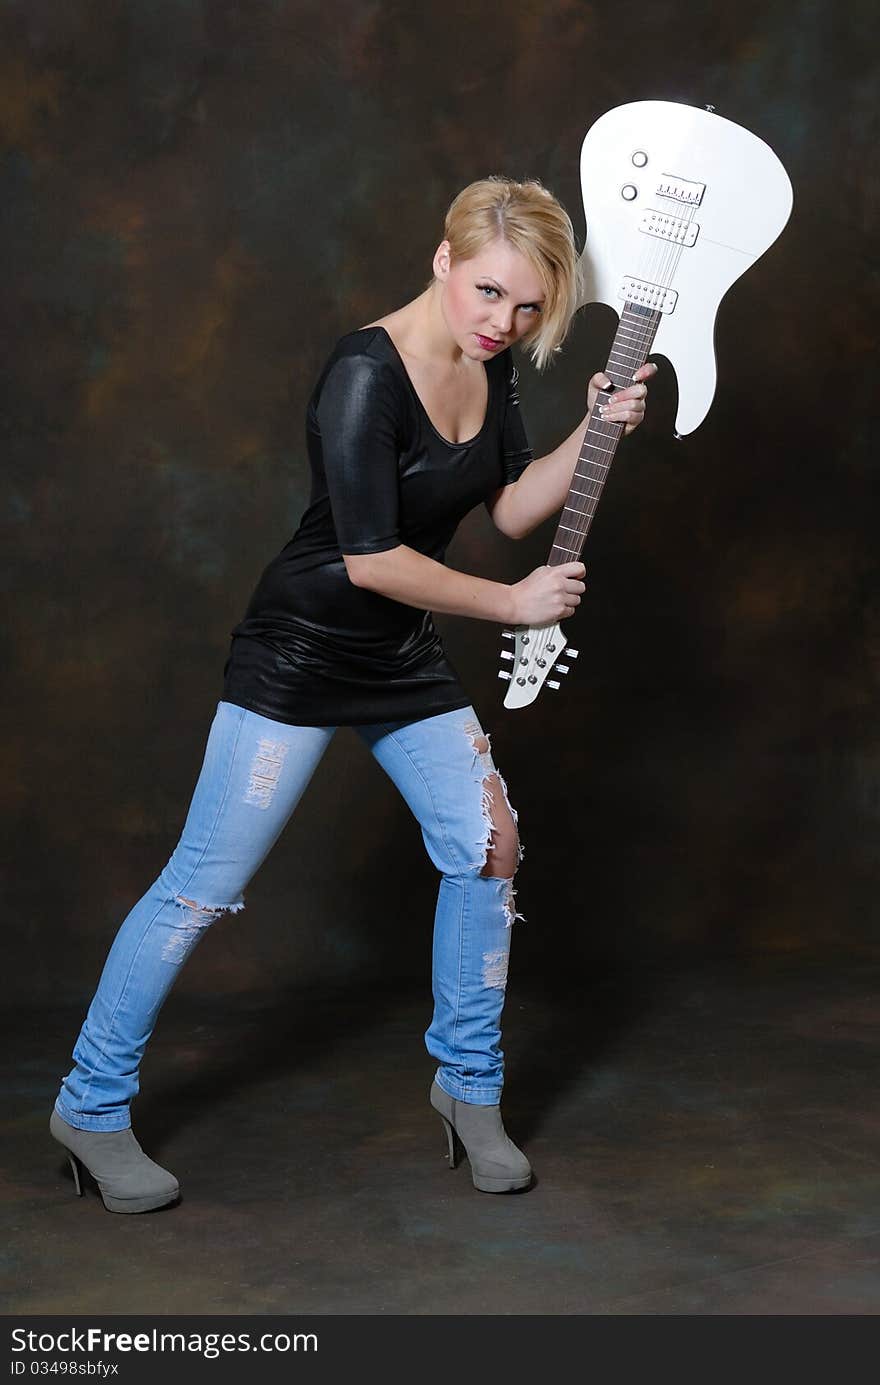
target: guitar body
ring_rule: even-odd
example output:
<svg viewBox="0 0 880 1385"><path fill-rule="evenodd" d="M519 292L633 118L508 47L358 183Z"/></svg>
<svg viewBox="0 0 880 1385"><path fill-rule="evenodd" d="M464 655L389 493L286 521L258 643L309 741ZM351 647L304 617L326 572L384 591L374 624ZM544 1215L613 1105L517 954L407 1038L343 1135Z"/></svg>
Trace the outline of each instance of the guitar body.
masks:
<svg viewBox="0 0 880 1385"><path fill-rule="evenodd" d="M680 436L692 432L704 420L714 396L716 380L714 330L718 307L725 293L774 242L786 224L793 206L793 188L782 164L767 144L744 128L704 109L660 101L641 101L610 110L593 125L581 145L580 172L587 238L580 262L583 290L580 304L603 302L620 313L624 300L620 287L631 278L670 287L677 295L673 308L662 313L651 350L666 356L675 369L680 395L675 427ZM669 219L672 234L685 232L682 240L669 239L644 232L641 222L648 211Z"/></svg>
<svg viewBox="0 0 880 1385"><path fill-rule="evenodd" d="M593 302L604 302L621 316L604 372L616 388L626 388L652 351L666 355L675 370L680 394L675 428L680 437L697 429L711 407L716 383L714 332L719 303L730 287L770 246L786 225L793 203L792 185L779 159L762 139L705 109L661 101L641 101L613 109L595 122L582 143L580 168L587 237L579 264L582 292L577 307ZM624 428L591 415L547 563L554 566L578 560ZM503 705L515 709L533 702L544 685L556 691L561 685L550 673L567 674L578 651L569 648L560 624L504 631L515 647L500 656L512 665L498 672L509 684Z"/></svg>

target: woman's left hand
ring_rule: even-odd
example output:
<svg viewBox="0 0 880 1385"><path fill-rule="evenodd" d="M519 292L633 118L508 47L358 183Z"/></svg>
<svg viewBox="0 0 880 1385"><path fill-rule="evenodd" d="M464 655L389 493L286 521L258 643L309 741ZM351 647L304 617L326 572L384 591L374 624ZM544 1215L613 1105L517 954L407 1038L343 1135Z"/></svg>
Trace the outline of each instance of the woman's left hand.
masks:
<svg viewBox="0 0 880 1385"><path fill-rule="evenodd" d="M597 415L605 422L625 423L625 435L630 433L644 420L647 389L647 381L658 371L654 363L647 363L635 373L633 384L624 389L614 390L608 401ZM599 392L611 382L603 372L597 372L589 382L587 396L588 408L591 414Z"/></svg>

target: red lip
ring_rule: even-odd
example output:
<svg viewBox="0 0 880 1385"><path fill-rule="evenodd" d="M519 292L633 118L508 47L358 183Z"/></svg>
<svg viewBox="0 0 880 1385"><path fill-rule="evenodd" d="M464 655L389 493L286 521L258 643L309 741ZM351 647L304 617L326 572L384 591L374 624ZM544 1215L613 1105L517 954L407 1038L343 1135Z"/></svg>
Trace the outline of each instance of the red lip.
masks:
<svg viewBox="0 0 880 1385"><path fill-rule="evenodd" d="M496 350L502 345L501 341L484 336L475 332L475 337L483 348L489 350Z"/></svg>

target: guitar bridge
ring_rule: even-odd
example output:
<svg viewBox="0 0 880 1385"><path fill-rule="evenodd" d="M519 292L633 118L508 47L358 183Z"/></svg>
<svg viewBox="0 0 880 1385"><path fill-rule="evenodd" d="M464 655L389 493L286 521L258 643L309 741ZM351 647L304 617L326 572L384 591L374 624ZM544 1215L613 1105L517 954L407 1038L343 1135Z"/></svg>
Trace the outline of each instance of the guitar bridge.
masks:
<svg viewBox="0 0 880 1385"><path fill-rule="evenodd" d="M700 206L706 188L705 184L687 180L672 175L662 174L657 187L657 196L668 197L691 206Z"/></svg>

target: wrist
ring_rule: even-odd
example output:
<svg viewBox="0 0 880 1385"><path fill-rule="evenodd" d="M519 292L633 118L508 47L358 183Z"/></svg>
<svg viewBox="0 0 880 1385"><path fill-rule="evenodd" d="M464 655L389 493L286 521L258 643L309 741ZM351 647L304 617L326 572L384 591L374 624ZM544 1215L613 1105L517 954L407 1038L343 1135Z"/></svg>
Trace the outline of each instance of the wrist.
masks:
<svg viewBox="0 0 880 1385"><path fill-rule="evenodd" d="M514 626L519 623L518 616L518 603L516 593L513 585L505 585L506 600L504 604L505 610L503 617L503 623Z"/></svg>

